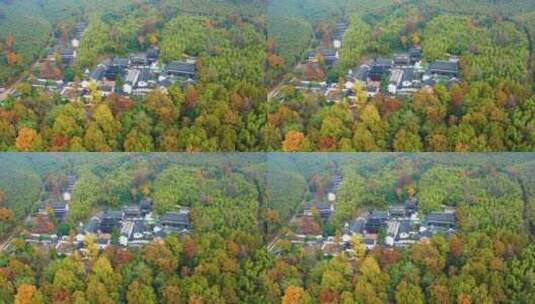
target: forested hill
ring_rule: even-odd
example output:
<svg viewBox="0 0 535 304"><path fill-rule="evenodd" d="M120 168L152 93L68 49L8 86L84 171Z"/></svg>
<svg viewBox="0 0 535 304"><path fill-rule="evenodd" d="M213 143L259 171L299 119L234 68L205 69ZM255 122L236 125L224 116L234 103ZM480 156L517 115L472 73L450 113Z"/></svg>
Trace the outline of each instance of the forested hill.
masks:
<svg viewBox="0 0 535 304"><path fill-rule="evenodd" d="M169 18L178 14L187 14L211 17L237 15L257 19L265 15L266 7L264 0L245 1L241 0L159 0L155 1L143 0L135 2L128 0L18 0L0 0L0 62L0 87L29 69L32 63L44 54L44 49L50 41L52 35L59 35L62 30L71 28L77 20L87 19L91 15L112 14L119 15L141 8L147 9L153 8Z"/></svg>
<svg viewBox="0 0 535 304"><path fill-rule="evenodd" d="M315 25L303 17L299 17L301 27L295 26L288 30L275 24L268 24L270 41L268 53L269 68L267 73L268 83L276 86L277 100L269 106L268 127L273 135L269 142L273 150L296 151L456 151L460 152L505 151L532 151L535 144L533 133L534 70L533 35L535 27L532 2L510 2L509 6L519 8L511 12L487 13L485 9L502 7L506 2L472 5L470 1L456 3L461 7L455 7L449 3L426 1L402 1L403 5L396 5L388 0L370 10L348 10L349 16L344 20L342 13L334 16L325 15L323 20ZM424 65L451 56L459 58L460 78L457 83L438 82L431 90L417 88L408 94L390 94L383 91L379 94L367 94L363 88L349 89L349 97L342 97L333 103L327 89L318 94L298 86L299 80L308 79L301 69L293 69L296 62L303 63L308 51L328 47L335 23L346 21L349 27L344 35L335 69L320 69L320 76L312 86L325 81L343 91L343 83L350 78L348 71L354 72L374 58L391 58L396 54L408 52L412 46L422 47ZM282 1L273 3L275 9L267 14L278 12L280 18L296 20L290 5ZM348 6L354 8L368 5L366 0ZM288 5L288 16L279 6ZM314 11L312 4L302 9Z"/></svg>
<svg viewBox="0 0 535 304"><path fill-rule="evenodd" d="M263 72L265 60L265 7L262 1L175 1L171 0L153 1L116 1L88 1L83 3L80 15L75 15L84 20L86 26L74 63L68 67L58 67L58 72L71 75L73 82L79 85L86 69L93 71L98 64L115 56L128 56L137 52L144 52L151 47L159 47L161 64L183 60L185 56L196 57L195 82L178 81L164 93L157 89L144 96L126 95L119 92L123 84L105 99L98 89L89 105L86 99L79 97L69 102L57 94L31 86L31 77L16 87L21 96L10 97L1 106L0 125L7 127L0 129L0 150L23 151L99 151L258 151L265 150L264 131L266 93L263 87ZM66 19L54 26L55 39L61 41L58 31L67 35L76 24ZM6 71L26 71L36 55L16 57L23 60ZM42 44L29 46L29 51L39 53L46 43L46 30L39 34ZM13 50L17 49L17 36L9 38ZM23 107L21 115L15 114L15 109ZM39 74L37 67L32 75Z"/></svg>
<svg viewBox="0 0 535 304"><path fill-rule="evenodd" d="M531 303L535 290L530 282L534 274L535 248L526 229L533 220L533 154L360 154L232 154L117 154L87 154L55 155L47 160L39 155L8 155L0 157L0 165L10 162L26 171L29 163L40 172L26 173L28 181L40 181L43 175L48 185L56 183L64 173L75 169L77 178L66 224L68 238L75 239L74 225L103 209L122 207L147 195L154 198L154 213L160 214L179 205L191 207L192 233L181 237L171 235L139 247L122 247L114 243L101 251L93 237L86 238L83 252L65 256L17 237L0 254L0 293L5 303L117 303L140 304L173 303L258 304L289 304L358 303L363 299L368 303L479 303L492 304ZM345 245L356 249L352 254L346 252L333 256L283 240L276 253L269 250L258 226L259 221L267 222L271 235L294 228L285 212L300 212L303 197L328 186L333 174L341 174L342 180L336 196L333 226L322 225L337 241L344 230L344 223L355 218L360 209L384 208L416 194L422 211L435 210L443 204L456 209L458 224L455 234L444 235L440 233L405 247L386 247L379 245L367 251L358 235ZM267 185L268 210L261 210L258 191ZM250 178L266 175L267 180L258 186ZM18 181L26 180L9 170ZM21 186L16 191L27 190Z"/></svg>
<svg viewBox="0 0 535 304"><path fill-rule="evenodd" d="M42 154L9 153L0 155L0 208L7 208L10 214L9 219L2 217L2 224L0 228L0 238L20 221L35 210L35 205L41 195L48 197L48 193L41 193L43 186L51 181L58 181L65 184L65 177L70 174L78 175L77 189L73 194L73 201L69 222L74 225L88 217L93 208L102 207L117 207L138 200L142 193L141 189L148 185L152 187L157 210L162 212L171 208L179 201L186 203L186 197L192 198L188 205L198 204L198 197L188 192L204 195L211 191L219 191L214 183L203 184L202 179L196 176L200 171L205 171L206 176L214 179L221 177L224 170L236 171L238 177L258 181L258 185L250 184L251 197L257 198L256 190L264 192L265 182L263 176L265 161L265 154L249 154L245 155L229 154L198 155L194 154L137 154L111 153L103 155L89 153L61 154L50 153ZM237 188L231 191L241 192L246 190ZM256 213L252 211L250 216L254 219ZM258 204L254 203L250 208L257 208ZM227 182L242 182L231 179Z"/></svg>

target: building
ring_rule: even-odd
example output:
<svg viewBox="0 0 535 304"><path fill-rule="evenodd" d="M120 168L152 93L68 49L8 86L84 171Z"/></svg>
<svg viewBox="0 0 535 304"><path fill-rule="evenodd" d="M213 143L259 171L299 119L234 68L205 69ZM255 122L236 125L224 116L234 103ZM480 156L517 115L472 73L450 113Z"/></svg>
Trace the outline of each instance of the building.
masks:
<svg viewBox="0 0 535 304"><path fill-rule="evenodd" d="M121 221L123 220L123 212L119 211L110 211L105 213L102 217L100 224L100 228L101 232L106 233L112 233L114 229L118 229L121 225Z"/></svg>
<svg viewBox="0 0 535 304"><path fill-rule="evenodd" d="M306 216L313 216L317 214L318 215L323 219L329 219L334 212L334 204L327 202L312 203L310 202L305 204L303 214Z"/></svg>
<svg viewBox="0 0 535 304"><path fill-rule="evenodd" d="M320 51L320 53L324 60L325 65L330 68L335 67L337 63L338 59L339 56L337 51L332 49L324 49Z"/></svg>
<svg viewBox="0 0 535 304"><path fill-rule="evenodd" d="M165 228L175 231L185 230L189 230L190 226L189 213L182 211L180 212L168 212L164 214L160 217L160 224Z"/></svg>
<svg viewBox="0 0 535 304"><path fill-rule="evenodd" d="M398 66L407 66L411 64L411 59L409 54L407 53L401 53L403 54L398 54L394 56L394 64Z"/></svg>
<svg viewBox="0 0 535 304"><path fill-rule="evenodd" d="M409 54L411 62L414 63L421 61L422 57L422 51L421 47L413 47L409 49Z"/></svg>
<svg viewBox="0 0 535 304"><path fill-rule="evenodd" d="M373 63L370 71L369 76L372 81L382 81L386 76L389 72L392 67L393 63L392 59L377 58Z"/></svg>
<svg viewBox="0 0 535 304"><path fill-rule="evenodd" d="M399 69L395 69L391 71L390 81L389 82L388 89L389 93L394 94L398 93L397 92L398 88L400 88L402 83L404 73L403 70Z"/></svg>
<svg viewBox="0 0 535 304"><path fill-rule="evenodd" d="M349 234L362 234L364 230L366 223L366 219L359 217L346 225L346 233Z"/></svg>
<svg viewBox="0 0 535 304"><path fill-rule="evenodd" d="M107 67L103 65L99 65L90 73L89 78L94 81L98 81L102 80L105 75L107 68Z"/></svg>
<svg viewBox="0 0 535 304"><path fill-rule="evenodd" d="M115 57L108 66L105 73L105 77L109 80L116 80L117 77L123 75L125 70L128 66L130 62L128 58L116 57Z"/></svg>
<svg viewBox="0 0 535 304"><path fill-rule="evenodd" d="M140 207L135 205L133 206L129 206L125 207L124 212L124 218L127 219L138 219L142 218L142 215Z"/></svg>
<svg viewBox="0 0 535 304"><path fill-rule="evenodd" d="M144 88L148 86L149 86L149 82L151 78L151 76L150 69L146 68L142 69L141 68L140 73L137 82L137 87L140 88Z"/></svg>
<svg viewBox="0 0 535 304"><path fill-rule="evenodd" d="M64 48L59 51L59 54L61 58L62 64L66 65L70 65L74 60L76 57L76 52L74 49L70 48Z"/></svg>
<svg viewBox="0 0 535 304"><path fill-rule="evenodd" d="M430 226L449 229L454 229L456 225L455 217L455 213L443 212L433 212L435 213L431 213L426 216L424 221L425 225Z"/></svg>
<svg viewBox="0 0 535 304"><path fill-rule="evenodd" d="M389 208L389 213L391 217L404 217L407 215L406 211L405 206L401 205L394 205Z"/></svg>
<svg viewBox="0 0 535 304"><path fill-rule="evenodd" d="M168 64L167 65L165 69L167 74L170 75L175 76L179 76L191 78L195 77L196 73L196 67L194 63L188 62L177 61L173 61Z"/></svg>
<svg viewBox="0 0 535 304"><path fill-rule="evenodd" d="M159 49L156 47L150 47L147 51L146 55L148 62L152 64L153 63L157 61L159 57Z"/></svg>
<svg viewBox="0 0 535 304"><path fill-rule="evenodd" d="M131 238L131 240L139 240L143 238L145 234L145 227L143 221L135 221L134 224L132 231Z"/></svg>
<svg viewBox="0 0 535 304"><path fill-rule="evenodd" d="M65 217L67 215L68 209L68 205L67 203L58 201L59 202L54 202L51 207L55 216L58 221L62 221Z"/></svg>
<svg viewBox="0 0 535 304"><path fill-rule="evenodd" d="M388 220L389 216L388 212L378 211L372 211L368 216L366 220L365 231L368 233L378 233L381 229L386 227L386 221Z"/></svg>
<svg viewBox="0 0 535 304"><path fill-rule="evenodd" d="M152 210L153 200L150 198L143 198L139 203L140 209L142 216L144 216L152 212Z"/></svg>
<svg viewBox="0 0 535 304"><path fill-rule="evenodd" d="M94 216L84 225L83 230L83 232L86 234L91 234L95 235L98 233L100 226L100 220L98 217Z"/></svg>
<svg viewBox="0 0 535 304"><path fill-rule="evenodd" d="M130 61L131 65L135 66L142 67L146 66L150 64L148 57L146 53L135 53L130 55Z"/></svg>
<svg viewBox="0 0 535 304"><path fill-rule="evenodd" d="M408 216L416 212L418 208L418 203L417 199L413 197L414 198L410 198L405 201L405 208Z"/></svg>
<svg viewBox="0 0 535 304"><path fill-rule="evenodd" d="M404 220L399 222L399 226L395 237L395 241L394 241L396 245L404 245L414 243L415 241L412 236L418 232L414 231L413 230L411 224L409 220Z"/></svg>
<svg viewBox="0 0 535 304"><path fill-rule="evenodd" d="M435 75L449 77L454 78L452 77L458 78L459 76L459 63L455 61L446 61L442 60L440 61L436 61L430 64L429 71L430 74Z"/></svg>

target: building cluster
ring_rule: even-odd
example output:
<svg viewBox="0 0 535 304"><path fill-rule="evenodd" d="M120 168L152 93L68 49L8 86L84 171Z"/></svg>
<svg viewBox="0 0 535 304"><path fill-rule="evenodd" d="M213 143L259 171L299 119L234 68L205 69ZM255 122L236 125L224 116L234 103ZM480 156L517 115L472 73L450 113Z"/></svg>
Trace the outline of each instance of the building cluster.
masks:
<svg viewBox="0 0 535 304"><path fill-rule="evenodd" d="M326 189L324 197L316 197L315 202L306 202L303 207L303 213L295 217L292 221L298 223L319 220L324 223L329 223L335 213L336 194L342 182L342 176L337 174L332 177L329 185ZM321 250L325 243L326 237L325 239L321 231L316 231L312 232L298 224L295 233L290 233L283 238L295 245L302 245L308 250Z"/></svg>
<svg viewBox="0 0 535 304"><path fill-rule="evenodd" d="M342 45L344 35L348 28L347 21L344 19L337 23L334 30L332 34L332 41L328 47L321 47L315 50L309 51L305 60L305 64L315 64L319 63L319 59L321 58L327 69L335 68L340 57L339 51Z"/></svg>
<svg viewBox="0 0 535 304"><path fill-rule="evenodd" d="M373 97L380 92L386 94L396 95L411 94L424 87L432 87L439 83L453 84L458 82L460 77L459 58L452 56L447 60L440 60L425 64L422 61L422 49L413 47L406 53L397 54L392 58L377 58L362 65L358 69L349 70L345 87L348 92L354 87L354 83L358 81L367 91L369 97Z"/></svg>
<svg viewBox="0 0 535 304"><path fill-rule="evenodd" d="M361 88L365 91L368 97L372 97L380 93L391 95L407 95L412 94L425 87L433 87L439 83L445 83L449 85L459 82L460 75L459 58L454 56L428 63L422 60L423 52L422 47L412 47L406 52L396 54L389 58L376 58L365 62L357 68L349 70L345 77L345 82L341 85L338 80L329 79L325 72L318 73L322 67L320 60L322 58L326 72L336 67L340 55L339 51L342 45L342 40L348 25L343 21L337 24L333 36L332 47L327 48L323 47L308 52L305 61L297 67L297 72L302 71L304 76L292 81L297 90L312 92L323 95L328 101L339 102L346 98L350 100L356 99L355 84L359 83Z"/></svg>
<svg viewBox="0 0 535 304"><path fill-rule="evenodd" d="M32 86L35 88L41 88L53 92L61 92L65 85L67 75L65 75L65 70L69 69L75 61L77 57L79 47L87 26L87 23L83 22L79 22L75 26L71 35L71 39L69 42L59 39L54 47L47 49L47 57L39 61L37 65L38 71L37 73L38 77L32 80Z"/></svg>
<svg viewBox="0 0 535 304"><path fill-rule="evenodd" d="M418 208L417 199L409 199L402 205L396 205L392 206L387 210L376 210L360 216L349 223L346 223L344 229L342 237L330 236L323 238L318 236L310 243L317 243L323 254L327 256L335 256L343 252L350 254L354 253L352 241L354 236L358 235L362 237L363 244L367 250L372 250L375 246L380 245L387 247L405 247L423 241L427 240L436 234L440 234L448 236L456 232L457 223L454 209L445 208L442 212L433 212L426 215L421 219L418 214Z"/></svg>
<svg viewBox="0 0 535 304"><path fill-rule="evenodd" d="M85 93L84 97L89 98L89 87L93 82L104 97L112 93L140 96L145 95L156 89L166 90L166 88L176 83L180 83L182 86L195 83L196 73L196 65L197 59L194 57L186 57L181 61L172 61L164 65L159 62L159 49L155 47L150 47L144 52L134 53L127 57L117 57L109 58L100 63L91 71L86 71L84 79L81 84L81 90Z"/></svg>
<svg viewBox="0 0 535 304"><path fill-rule="evenodd" d="M74 234L70 230L70 235L61 235L61 233L69 233L65 231L61 232L59 226L67 219L71 197L77 177L73 175L68 177L68 181L63 194L63 198L49 202L41 203L36 213L30 217L27 224L29 228L25 236L27 242L51 249L54 248L59 255L70 255L76 251L85 252L87 244L87 237L91 236L100 249L104 249L111 245L126 247L141 247L157 239L161 239L170 234L182 235L191 233L190 209L181 207L174 211L167 212L157 217L153 212L153 200L145 197L135 204L128 205L118 209L111 209L94 214L90 219L74 228Z"/></svg>
<svg viewBox="0 0 535 304"><path fill-rule="evenodd" d="M84 246L87 235L93 236L97 241L100 248L104 249L112 244L119 245L125 247L139 247L145 245L158 238L162 238L170 234L189 234L191 229L190 216L190 210L187 208L180 208L176 211L169 212L165 213L158 217L153 214L152 209L153 203L150 198L144 198L136 204L126 206L119 210L108 210L95 215L89 219L86 223L80 224L76 238L76 242L78 246Z"/></svg>
<svg viewBox="0 0 535 304"><path fill-rule="evenodd" d="M361 216L349 223L345 224L343 240L349 243L352 235L358 234L363 236L364 243L368 249L372 249L378 244L391 247L401 247L413 244L429 238L438 233L445 234L450 234L456 232L456 218L454 209L446 209L442 212L433 212L428 214L421 219L419 218L417 199L409 199L402 205L395 205L386 210L379 211L377 210L369 212L366 216Z"/></svg>
<svg viewBox="0 0 535 304"><path fill-rule="evenodd" d="M197 71L196 64L197 58L185 55L182 60L172 61L165 64L161 63L159 59L160 53L158 47L150 47L143 52L132 53L127 56L113 56L105 59L90 70L85 70L82 79L74 82L74 72L65 73L76 61L81 40L85 30L86 24L82 22L75 26L72 36L71 44L67 46L63 43L59 43L57 47L48 50L49 55L38 64L38 78L32 79L33 87L45 89L47 91L60 94L64 98L71 100L82 98L87 101L91 101L95 90L102 96L107 96L113 93L128 95L141 96L145 95L156 89L164 91L173 84L178 83L184 87L195 83Z"/></svg>
<svg viewBox="0 0 535 304"><path fill-rule="evenodd" d="M28 242L48 242L57 241L57 226L63 222L68 216L72 193L73 193L77 177L74 175L69 175L61 197L52 199L53 200L42 201L38 204L36 213L28 218L29 235Z"/></svg>
<svg viewBox="0 0 535 304"><path fill-rule="evenodd" d="M375 246L380 245L387 247L404 247L430 238L436 234L449 235L456 232L457 227L455 209L446 207L442 212L433 212L421 217L418 212L418 202L416 198L409 198L402 204L390 206L387 210L376 210L363 212L360 216L345 224L341 235L325 235L325 233L308 233L299 228L295 233L290 233L285 237L291 244L300 246L309 251L319 251L328 256L335 256L344 252L350 254L354 252L352 242L355 235L360 236L366 248L371 251ZM322 203L306 203L302 217L309 217L318 216L325 223L330 220L335 211L334 204L336 192L341 182L341 176L334 176L333 183L328 192L329 199Z"/></svg>

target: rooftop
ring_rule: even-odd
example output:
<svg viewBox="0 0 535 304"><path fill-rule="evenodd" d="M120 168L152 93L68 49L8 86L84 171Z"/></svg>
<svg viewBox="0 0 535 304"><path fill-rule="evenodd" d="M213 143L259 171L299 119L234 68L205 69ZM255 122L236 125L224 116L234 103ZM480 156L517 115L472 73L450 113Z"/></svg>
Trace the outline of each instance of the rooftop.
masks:
<svg viewBox="0 0 535 304"><path fill-rule="evenodd" d="M457 73L459 70L459 65L457 62L447 61L436 61L430 64L430 70L433 71L444 71Z"/></svg>

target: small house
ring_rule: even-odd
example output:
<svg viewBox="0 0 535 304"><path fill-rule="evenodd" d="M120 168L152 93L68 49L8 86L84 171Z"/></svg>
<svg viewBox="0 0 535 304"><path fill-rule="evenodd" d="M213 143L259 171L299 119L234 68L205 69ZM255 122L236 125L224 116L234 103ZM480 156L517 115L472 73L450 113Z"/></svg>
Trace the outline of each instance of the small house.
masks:
<svg viewBox="0 0 535 304"><path fill-rule="evenodd" d="M390 81L389 82L388 89L389 93L394 94L398 93L397 92L398 88L400 88L402 83L404 71L400 69L395 69L391 71Z"/></svg>
<svg viewBox="0 0 535 304"><path fill-rule="evenodd" d="M130 63L135 66L143 67L148 65L150 64L149 61L148 57L146 53L135 53L131 55L130 56Z"/></svg>
<svg viewBox="0 0 535 304"><path fill-rule="evenodd" d="M409 54L411 62L411 63L415 63L421 61L422 59L422 51L421 47L413 47L409 49Z"/></svg>
<svg viewBox="0 0 535 304"><path fill-rule="evenodd" d="M406 66L411 64L411 62L410 55L407 53L401 53L403 54L398 54L394 56L394 64L398 66Z"/></svg>
<svg viewBox="0 0 535 304"><path fill-rule="evenodd" d="M58 221L62 221L65 217L68 211L68 205L67 203L58 201L59 202L54 202L51 207L53 207L52 208L54 215Z"/></svg>
<svg viewBox="0 0 535 304"><path fill-rule="evenodd" d="M124 212L124 217L127 219L134 219L141 218L142 216L141 210L139 206L135 206L129 206L125 207Z"/></svg>
<svg viewBox="0 0 535 304"><path fill-rule="evenodd" d="M459 63L454 61L445 61L441 60L443 61L436 61L430 64L429 71L430 74L435 75L449 77L455 77L455 78L459 77Z"/></svg>
<svg viewBox="0 0 535 304"><path fill-rule="evenodd" d="M389 208L389 213L391 217L404 217L407 215L406 211L405 206L401 205L394 205Z"/></svg>
<svg viewBox="0 0 535 304"><path fill-rule="evenodd" d="M380 211L372 211L368 216L366 220L365 230L369 233L376 233L380 231L381 229L386 227L386 221L388 220L389 216L388 212Z"/></svg>
<svg viewBox="0 0 535 304"><path fill-rule="evenodd" d="M185 62L179 61L173 61L169 63L168 63L165 69L166 73L169 75L175 76L179 76L191 78L195 77L196 73L196 67L194 63Z"/></svg>
<svg viewBox="0 0 535 304"><path fill-rule="evenodd" d="M453 213L439 212L429 213L425 218L424 223L428 226L430 226L442 228L451 229L455 228L456 223L455 220L455 214Z"/></svg>
<svg viewBox="0 0 535 304"><path fill-rule="evenodd" d="M329 219L334 212L334 204L328 202L310 203L310 202L305 204L303 214L306 216L313 216L317 214L318 215L323 219Z"/></svg>
<svg viewBox="0 0 535 304"><path fill-rule="evenodd" d="M382 81L386 76L389 72L392 67L393 62L392 59L377 58L373 63L369 74L370 79L374 81Z"/></svg>
<svg viewBox="0 0 535 304"><path fill-rule="evenodd" d="M152 210L153 200L150 198L143 198L139 203L140 210L142 215L143 216L147 215L147 214L152 212Z"/></svg>
<svg viewBox="0 0 535 304"><path fill-rule="evenodd" d="M121 225L121 221L123 220L123 212L119 211L110 211L105 213L102 217L100 224L100 230L104 233L111 233L114 229L118 229Z"/></svg>
<svg viewBox="0 0 535 304"><path fill-rule="evenodd" d="M189 213L185 212L167 212L160 217L160 224L164 227L175 231L184 230L190 230L190 224Z"/></svg>

